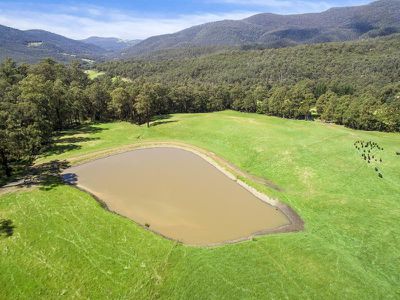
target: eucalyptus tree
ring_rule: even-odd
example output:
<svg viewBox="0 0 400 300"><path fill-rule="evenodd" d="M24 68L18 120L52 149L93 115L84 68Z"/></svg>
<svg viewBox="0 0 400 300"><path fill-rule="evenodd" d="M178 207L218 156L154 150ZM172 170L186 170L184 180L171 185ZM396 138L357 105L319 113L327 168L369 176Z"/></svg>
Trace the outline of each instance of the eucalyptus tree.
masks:
<svg viewBox="0 0 400 300"><path fill-rule="evenodd" d="M108 108L111 114L117 119L130 121L134 119L134 100L132 96L128 92L124 87L118 87L111 92L111 100Z"/></svg>
<svg viewBox="0 0 400 300"><path fill-rule="evenodd" d="M150 122L153 115L152 104L152 99L150 94L146 93L140 93L135 104L135 108L138 114L139 118L138 120L140 125L141 124L146 123L148 128L149 126L150 128Z"/></svg>

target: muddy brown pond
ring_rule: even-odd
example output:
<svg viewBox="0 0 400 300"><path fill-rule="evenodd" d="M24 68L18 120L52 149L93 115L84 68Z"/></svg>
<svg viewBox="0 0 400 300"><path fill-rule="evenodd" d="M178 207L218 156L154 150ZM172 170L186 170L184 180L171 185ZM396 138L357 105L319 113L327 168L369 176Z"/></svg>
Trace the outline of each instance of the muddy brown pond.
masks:
<svg viewBox="0 0 400 300"><path fill-rule="evenodd" d="M170 147L157 147L136 150L100 159L69 169L64 172L64 178L75 178L77 186L89 192L105 203L110 210L129 218L142 225L168 238L192 245L210 245L241 240L260 233L273 231L278 228L282 228L290 224L288 217L278 208L263 201L199 155L186 150Z"/></svg>

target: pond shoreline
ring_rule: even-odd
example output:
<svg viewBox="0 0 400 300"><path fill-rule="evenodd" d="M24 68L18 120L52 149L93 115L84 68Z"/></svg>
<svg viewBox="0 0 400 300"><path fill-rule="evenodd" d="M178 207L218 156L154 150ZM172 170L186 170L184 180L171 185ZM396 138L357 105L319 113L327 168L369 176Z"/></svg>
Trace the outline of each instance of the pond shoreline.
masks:
<svg viewBox="0 0 400 300"><path fill-rule="evenodd" d="M179 142L160 142L154 141L152 142L147 142L131 145L127 147L116 149L113 151L103 151L100 153L94 153L89 157L87 156L69 160L74 167L90 162L116 155L138 150L153 148L176 148L188 151L200 157L226 176L237 183L261 201L281 211L289 220L289 224L284 225L279 227L256 232L244 238L205 245L192 245L185 243L186 246L203 247L212 247L241 242L250 240L257 236L279 233L298 232L304 230L304 222L298 214L289 206L277 200L271 198L252 187L238 178L239 175L247 179L252 180L253 175L245 176L246 172L242 171L225 160L219 157L214 153L195 146ZM109 211L122 216L118 213L110 210L106 203L91 191L72 182L65 181L65 182L93 196L101 205L101 206ZM170 240L178 242L177 240L167 237L159 232L141 224L130 218L123 216L136 224L161 236Z"/></svg>

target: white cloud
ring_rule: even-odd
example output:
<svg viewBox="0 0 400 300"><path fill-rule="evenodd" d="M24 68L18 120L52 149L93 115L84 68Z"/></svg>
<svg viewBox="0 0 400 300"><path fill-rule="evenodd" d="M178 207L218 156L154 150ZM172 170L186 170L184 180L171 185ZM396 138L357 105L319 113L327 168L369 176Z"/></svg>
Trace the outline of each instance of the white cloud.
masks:
<svg viewBox="0 0 400 300"><path fill-rule="evenodd" d="M169 18L161 16L142 16L134 12L124 12L115 10L111 10L100 7L88 6L76 6L72 7L58 6L54 6L47 10L32 11L30 7L16 9L13 7L5 7L0 4L0 24L24 30L29 29L42 29L72 38L79 39L85 38L90 36L117 37L125 39L143 39L151 36L175 32L193 26L208 22L226 19L242 19L258 12L243 11L226 13L211 13L184 15L176 16L173 18Z"/></svg>
<svg viewBox="0 0 400 300"><path fill-rule="evenodd" d="M231 4L241 6L253 6L262 8L267 10L270 12L285 14L302 13L315 12L319 12L324 11L332 7L338 6L336 1L323 1L301 0L207 0L208 2L213 3ZM370 2L373 0L354 0L345 2L342 6L348 6L365 4Z"/></svg>

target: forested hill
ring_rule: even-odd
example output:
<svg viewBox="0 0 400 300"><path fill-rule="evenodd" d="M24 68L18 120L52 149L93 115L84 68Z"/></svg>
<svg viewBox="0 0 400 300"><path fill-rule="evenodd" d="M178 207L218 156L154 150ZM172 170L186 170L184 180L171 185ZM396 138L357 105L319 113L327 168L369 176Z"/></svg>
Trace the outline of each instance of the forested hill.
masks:
<svg viewBox="0 0 400 300"><path fill-rule="evenodd" d="M228 51L191 57L188 52L186 57L166 60L136 60L117 62L111 62L99 65L98 69L106 72L112 76L119 76L131 78L134 86L141 86L145 84L155 84L168 92L164 92L164 96L160 96L169 108L163 112L194 112L220 110L228 108L248 112L258 112L287 118L306 119L317 118L359 129L400 131L400 35L352 42L305 45L290 48L242 51Z"/></svg>
<svg viewBox="0 0 400 300"><path fill-rule="evenodd" d="M80 58L93 59L101 57L105 52L105 50L95 45L85 43L67 38L63 36L42 30L28 30L24 31L0 25L0 61L2 61L6 58L9 57L21 62L29 62L27 63L37 62L42 59L48 57L52 57L58 61L65 62Z"/></svg>
<svg viewBox="0 0 400 300"><path fill-rule="evenodd" d="M364 90L372 87L379 88L387 84L400 81L400 35L392 35L394 36L351 42L318 44L314 45L304 45L280 49L250 50L246 51L234 50L229 50L213 54L208 54L197 57L195 52L194 57L190 56L191 52L181 58L172 54L172 49L167 55L176 59L140 60L115 61L98 65L99 70L104 71L114 76L120 76L127 77L133 80L141 78L164 83L231 84L239 84L245 87L257 84L268 86L279 85L291 85L305 79L323 82L339 82L358 90ZM182 50L176 50L179 54L183 55Z"/></svg>
<svg viewBox="0 0 400 300"><path fill-rule="evenodd" d="M361 38L383 36L400 32L400 0L380 0L364 6L333 8L321 13L314 13L294 15L259 14L239 21L227 20L195 26L176 33L152 37L147 39L125 51L125 57L133 56L160 50L187 47L262 45L266 47L282 47L300 44L355 40Z"/></svg>

